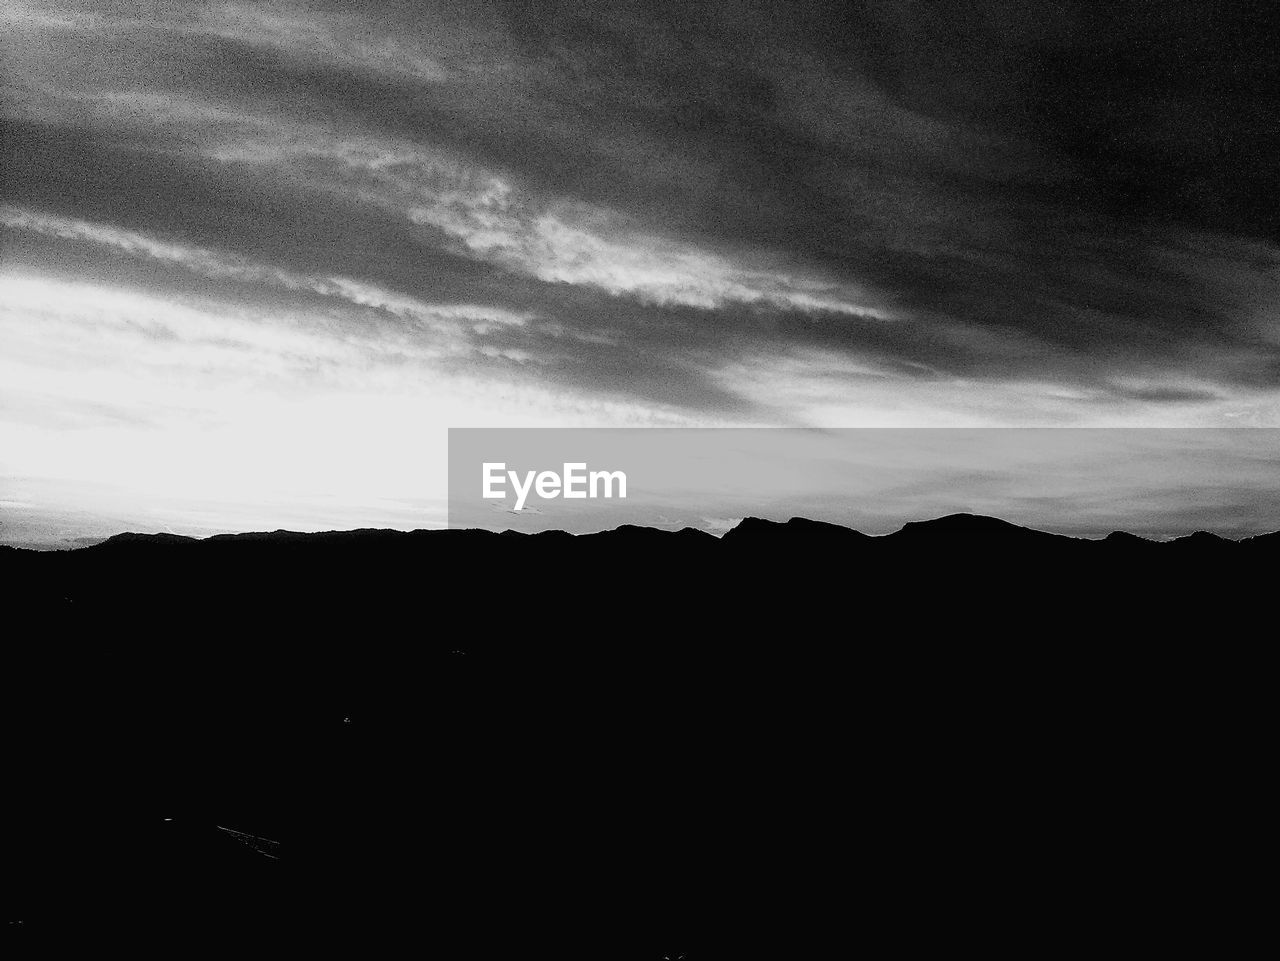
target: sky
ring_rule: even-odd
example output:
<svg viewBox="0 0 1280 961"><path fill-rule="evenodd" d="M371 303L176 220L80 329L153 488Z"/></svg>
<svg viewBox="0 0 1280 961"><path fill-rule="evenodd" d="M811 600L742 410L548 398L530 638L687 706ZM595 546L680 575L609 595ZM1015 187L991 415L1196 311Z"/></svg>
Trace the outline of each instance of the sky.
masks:
<svg viewBox="0 0 1280 961"><path fill-rule="evenodd" d="M1267 3L1070 2L656 3L7 2L0 11L0 543L72 547L128 528L198 534L229 530L439 526L444 523L446 428L483 426L1092 427L1280 427L1280 165L1279 26Z"/></svg>
<svg viewBox="0 0 1280 961"><path fill-rule="evenodd" d="M533 533L550 530L591 533L630 524L666 530L693 528L720 535L748 516L782 522L796 516L845 525L870 535L889 534L912 522L962 513L982 515L1061 535L1097 539L1119 530L1162 541L1205 530L1236 539L1280 530L1280 430L1265 428L910 428L796 429L466 429L449 431L449 526ZM607 487L590 481L592 471L614 474ZM561 496L573 463L575 498ZM545 487L541 493L534 481L541 473Z"/></svg>

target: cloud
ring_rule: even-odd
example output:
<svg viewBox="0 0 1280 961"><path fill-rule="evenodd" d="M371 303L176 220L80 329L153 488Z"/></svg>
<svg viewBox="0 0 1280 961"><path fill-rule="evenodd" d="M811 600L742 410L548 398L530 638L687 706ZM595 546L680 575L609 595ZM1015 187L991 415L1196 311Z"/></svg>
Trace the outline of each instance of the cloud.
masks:
<svg viewBox="0 0 1280 961"><path fill-rule="evenodd" d="M617 339L617 318L644 313L618 298L658 307L691 307L717 315L641 345L651 364L668 367L704 347L734 363L743 351L836 351L899 376L905 391L938 372L973 384L1031 379L1093 389L1119 376L1164 380L1195 364L1218 387L1272 387L1280 359L1257 317L1276 298L1275 250L1261 238L1235 237L1204 220L1164 224L1113 216L1093 169L1034 124L1004 124L970 96L948 99L916 56L904 59L929 82L915 88L884 72L884 49L898 49L891 30L871 54L808 36L818 22L807 13L765 47L745 44L761 22L749 13L711 20L625 4L607 17L558 7L533 19L515 7L467 14L442 6L424 20L393 8L376 19L326 4L272 6L176 6L169 17L105 20L84 6L18 7L10 20L28 34L12 106L22 155L55 162L15 169L35 203L60 216L105 224L126 217L135 234L174 234L260 262L282 258L293 272L403 290L419 258L435 283L461 291L504 286L514 274L535 282L507 292L513 314L533 310L586 346ZM994 63L943 61L950 75L1006 100L1000 77L1022 78L1024 66L1005 38L949 9L939 22L963 21L997 49ZM1072 28L1052 17L1019 41L1053 57ZM868 23L940 36L904 9L888 5L868 15ZM578 328L568 287L599 290L594 330ZM80 170L98 168L113 186L85 192ZM530 345L489 345L485 353L532 359ZM205 224L183 222L160 211L201 211ZM583 350L583 367L596 364L600 350Z"/></svg>
<svg viewBox="0 0 1280 961"><path fill-rule="evenodd" d="M22 1L5 5L0 95L0 281L46 292L7 316L9 421L47 425L166 422L174 394L141 398L123 371L177 361L211 396L247 380L298 396L365 387L418 404L416 378L444 385L431 402L464 418L478 394L488 415L533 396L547 418L743 424L1275 424L1280 413L1280 253L1276 227L1279 69L1249 4L1208 15L1189 4L1151 19L1142 3L907 4L784 4L755 0L725 8L653 3L397 3L370 10L332 2L114 4ZM34 386L55 369L56 391ZM43 333L49 306L64 314ZM76 394L73 371L94 389ZM87 318L111 314L98 334Z"/></svg>
<svg viewBox="0 0 1280 961"><path fill-rule="evenodd" d="M336 328L274 313L266 316L216 303L176 302L145 292L47 279L0 275L0 497L30 506L5 510L6 543L56 542L72 529L99 531L102 523L154 529L158 518L186 533L239 529L273 515L299 529L331 529L343 519L430 527L444 522L446 428L450 426L600 424L627 426L679 425L677 415L651 407L575 395L496 371L443 365L439 353L350 319Z"/></svg>

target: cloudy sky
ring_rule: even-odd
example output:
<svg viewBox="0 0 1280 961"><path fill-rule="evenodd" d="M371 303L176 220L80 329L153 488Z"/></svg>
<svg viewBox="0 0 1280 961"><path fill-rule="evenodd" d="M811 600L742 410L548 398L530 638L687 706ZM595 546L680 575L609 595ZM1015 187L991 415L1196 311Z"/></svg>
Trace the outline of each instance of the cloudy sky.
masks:
<svg viewBox="0 0 1280 961"><path fill-rule="evenodd" d="M1280 33L1267 3L1150 2L579 3L526 2L214 3L7 1L0 11L0 542L63 545L129 528L200 533L251 528L426 527L443 523L447 426L1280 426L1280 165Z"/></svg>

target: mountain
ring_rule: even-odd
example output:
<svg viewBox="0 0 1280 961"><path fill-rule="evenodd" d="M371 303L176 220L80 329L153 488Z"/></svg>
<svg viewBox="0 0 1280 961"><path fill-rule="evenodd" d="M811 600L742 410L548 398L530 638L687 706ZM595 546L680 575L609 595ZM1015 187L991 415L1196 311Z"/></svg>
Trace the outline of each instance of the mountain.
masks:
<svg viewBox="0 0 1280 961"><path fill-rule="evenodd" d="M105 548L115 548L142 545L165 546L175 546L194 543L198 540L192 537L167 533L142 533L126 532L115 535L85 549L92 549L101 550Z"/></svg>
<svg viewBox="0 0 1280 961"><path fill-rule="evenodd" d="M1266 605L1280 536L1233 541L1202 534L1160 543L1118 533L1096 540L1063 537L973 515L951 515L878 536L813 521L745 519L723 536L630 527L583 536L465 531L276 532L203 538L132 534L69 552L2 552L10 778L26 912L51 924L69 916L100 931L169 926L182 938L208 931L262 929L311 941L417 936L446 956L687 957L806 956L804 932L836 936L853 905L909 932L920 884L952 891L959 926L984 902L1032 918L1040 901L1083 889L1131 905L1130 872L1095 871L1120 849L1166 878L1167 839L1226 799L1261 748L1269 640ZM217 826L279 841L279 859L268 859ZM1054 865L1049 881L1020 883L1037 866ZM1201 863L1184 844L1179 864Z"/></svg>
<svg viewBox="0 0 1280 961"><path fill-rule="evenodd" d="M784 522L771 521L753 517L746 517L725 533L721 539L728 547L750 549L760 545L781 546L786 543L815 545L820 543L831 548L848 547L871 539L867 534L839 525L796 517Z"/></svg>
<svg viewBox="0 0 1280 961"><path fill-rule="evenodd" d="M1119 532L1095 541L1032 530L994 518L962 514L913 523L883 537L797 517L785 522L746 517L720 539L690 528L674 531L628 526L589 535L496 533L476 530L273 532L215 536L200 540L168 534L120 534L94 546L66 552L0 552L0 572L9 588L8 614L15 627L73 646L121 630L129 642L120 657L155 643L213 650L247 649L264 662L283 656L284 646L302 643L319 650L355 640L375 646L413 642L415 651L499 653L506 659L628 655L645 659L667 650L704 663L728 644L740 661L790 644L831 654L833 613L862 638L900 632L910 616L913 631L975 629L1003 640L1079 636L1159 624L1192 597L1231 596L1264 583L1267 560L1280 551L1278 534L1233 541L1203 532L1160 543ZM1235 616L1220 602L1177 613L1177 624Z"/></svg>

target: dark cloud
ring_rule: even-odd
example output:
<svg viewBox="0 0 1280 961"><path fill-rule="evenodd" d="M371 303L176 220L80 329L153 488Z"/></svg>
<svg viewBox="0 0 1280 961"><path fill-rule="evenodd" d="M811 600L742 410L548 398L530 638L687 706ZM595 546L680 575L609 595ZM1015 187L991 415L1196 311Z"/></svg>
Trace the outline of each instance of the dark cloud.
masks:
<svg viewBox="0 0 1280 961"><path fill-rule="evenodd" d="M865 364L911 391L917 383L959 378L986 386L1035 380L1149 405L1208 402L1230 391L1277 387L1280 345L1271 328L1276 289L1276 28L1264 4L1049 3L921 4L902 1L853 4L476 4L296 5L266 13L245 5L220 19L198 7L133 7L19 5L5 93L4 196L8 204L40 215L97 224L314 278L340 276L433 305L484 305L536 319L465 334L472 351L448 363L542 380L595 396L621 395L735 417L784 417L762 383L751 401L715 376L723 365L818 350ZM5 257L32 269L106 275L278 309L288 302L320 310L328 294L227 273L216 277L83 237L23 237L9 229ZM368 305L355 322L395 323L396 311ZM515 198L494 200L485 185L496 178Z"/></svg>

